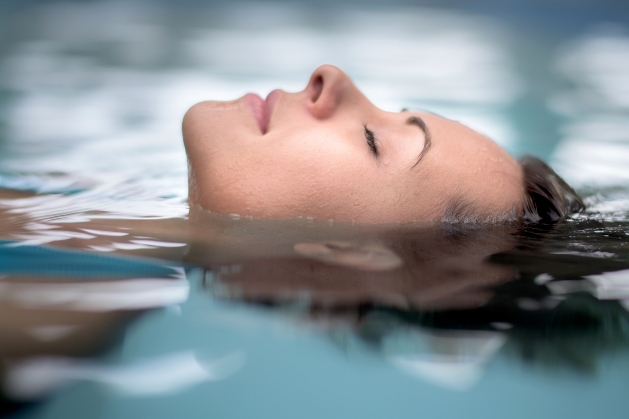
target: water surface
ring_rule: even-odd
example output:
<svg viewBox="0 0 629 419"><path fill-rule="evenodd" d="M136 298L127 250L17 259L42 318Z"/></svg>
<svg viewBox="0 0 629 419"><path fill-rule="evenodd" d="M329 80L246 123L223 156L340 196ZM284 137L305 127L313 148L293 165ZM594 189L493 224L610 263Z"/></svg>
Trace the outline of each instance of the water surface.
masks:
<svg viewBox="0 0 629 419"><path fill-rule="evenodd" d="M437 7L279 3L235 3L228 6L111 1L76 3L44 2L4 8L0 60L0 298L4 411L23 417L387 417L623 417L629 374L629 254L627 249L629 200L629 94L629 23L613 1L597 7L582 1L563 14L560 1L516 15L494 5ZM214 215L188 208L185 156L179 135L181 116L192 103L210 98L230 100L251 91L266 95L271 89L301 90L315 66L325 62L341 66L377 105L394 112L404 107L431 110L467 124L490 136L514 155L533 153L548 160L585 198L589 210L554 228L507 226L489 228L413 225L361 226L306 219L272 222ZM305 258L295 250L298 243L312 243L324 249L319 259ZM373 270L370 264L390 261L390 250L403 264L394 270Z"/></svg>

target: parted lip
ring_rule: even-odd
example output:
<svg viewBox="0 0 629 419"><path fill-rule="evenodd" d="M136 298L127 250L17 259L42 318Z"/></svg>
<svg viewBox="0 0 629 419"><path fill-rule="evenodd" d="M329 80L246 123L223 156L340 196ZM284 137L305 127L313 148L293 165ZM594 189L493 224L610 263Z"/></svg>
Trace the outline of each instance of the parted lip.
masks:
<svg viewBox="0 0 629 419"><path fill-rule="evenodd" d="M267 134L274 108L281 94L281 90L277 89L271 92L264 101L259 95L252 93L248 93L244 97L250 108L262 134Z"/></svg>

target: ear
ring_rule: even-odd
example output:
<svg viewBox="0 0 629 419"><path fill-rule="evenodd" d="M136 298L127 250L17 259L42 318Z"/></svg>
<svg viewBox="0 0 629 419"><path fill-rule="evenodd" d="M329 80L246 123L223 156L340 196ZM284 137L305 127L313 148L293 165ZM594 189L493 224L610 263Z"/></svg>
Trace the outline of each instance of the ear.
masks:
<svg viewBox="0 0 629 419"><path fill-rule="evenodd" d="M336 241L325 241L321 242L305 242L294 244L294 251L304 257L328 264L342 266L367 271L383 271L395 269L403 265L403 261L396 253L384 246L379 244L356 244L348 242Z"/></svg>

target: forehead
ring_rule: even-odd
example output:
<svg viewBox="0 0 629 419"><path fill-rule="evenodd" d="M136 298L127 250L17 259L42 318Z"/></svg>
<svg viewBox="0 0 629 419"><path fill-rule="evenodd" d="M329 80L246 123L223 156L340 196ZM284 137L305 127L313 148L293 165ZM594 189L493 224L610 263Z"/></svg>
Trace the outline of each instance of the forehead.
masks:
<svg viewBox="0 0 629 419"><path fill-rule="evenodd" d="M429 173L434 185L438 186L444 196L449 195L451 199L456 196L474 204L489 212L506 210L520 205L523 198L523 180L521 167L514 158L489 138L458 122L431 113L417 113L425 121L432 138L432 150L418 166L424 165L424 172Z"/></svg>
<svg viewBox="0 0 629 419"><path fill-rule="evenodd" d="M419 112L415 114L424 120L433 140L433 144L440 152L457 161L464 161L467 163L481 165L490 162L496 162L504 164L505 167L515 168L519 166L515 159L511 156L495 142L486 136L457 121L446 118L435 114L424 112ZM468 154L460 155L456 152L464 152ZM447 156L441 155L442 158Z"/></svg>
<svg viewBox="0 0 629 419"><path fill-rule="evenodd" d="M494 141L493 141L484 135L459 122L437 114L423 111L424 112L416 112L412 114L418 116L424 120L429 130L435 135L441 138L441 141L466 140L469 142L472 140L482 143L490 143L497 146Z"/></svg>

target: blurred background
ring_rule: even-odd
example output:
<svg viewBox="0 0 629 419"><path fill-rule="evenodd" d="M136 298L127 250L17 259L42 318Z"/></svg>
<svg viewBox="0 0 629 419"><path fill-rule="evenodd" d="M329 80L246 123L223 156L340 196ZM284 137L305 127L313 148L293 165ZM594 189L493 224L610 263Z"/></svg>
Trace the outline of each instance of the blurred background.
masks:
<svg viewBox="0 0 629 419"><path fill-rule="evenodd" d="M430 417L623 417L629 373L629 275L626 243L629 206L629 3L625 0L312 0L308 1L94 0L0 0L0 188L40 193L0 202L0 279L0 414L53 418L96 417L417 417L418 412ZM587 196L590 213L548 235L531 236L530 253L511 263L519 269L501 291L497 305L469 317L469 330L437 330L426 313L356 305L355 312L318 313L301 300L268 310L275 301L243 302L215 277L238 273L241 265L221 266L216 272L190 249L197 245L153 229L133 230L136 220L187 219L187 167L180 131L182 115L194 103L208 99L231 100L252 91L264 96L273 89L302 90L314 68L326 62L343 68L375 104L392 112L405 108L429 110L460 121L490 136L514 155L533 154L543 158ZM263 248L267 236L282 237L284 224L259 230L257 246ZM118 220L117 230L93 229L98 218ZM233 221L223 229L247 232L253 224ZM513 324L497 319L509 298ZM165 248L177 253L169 260L131 258L127 255L167 258ZM468 248L478 252L478 240L470 235ZM208 255L222 249L209 246Z"/></svg>
<svg viewBox="0 0 629 419"><path fill-rule="evenodd" d="M180 120L187 107L204 99L233 99L251 91L265 95L272 89L301 90L313 69L324 62L341 66L377 105L391 111L404 107L430 110L473 126L517 155L534 154L550 160L567 179L578 184L615 185L629 181L629 3L621 0L540 0L524 1L394 0L239 2L181 0L18 1L2 0L0 7L0 173L4 174L3 182L42 188L57 188L62 179L32 178L34 174L61 173L92 185L106 184L120 191L121 184L181 201L186 197L185 158L180 139Z"/></svg>

